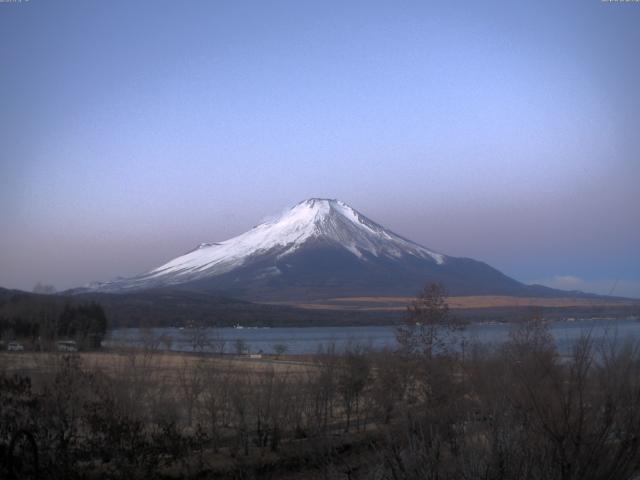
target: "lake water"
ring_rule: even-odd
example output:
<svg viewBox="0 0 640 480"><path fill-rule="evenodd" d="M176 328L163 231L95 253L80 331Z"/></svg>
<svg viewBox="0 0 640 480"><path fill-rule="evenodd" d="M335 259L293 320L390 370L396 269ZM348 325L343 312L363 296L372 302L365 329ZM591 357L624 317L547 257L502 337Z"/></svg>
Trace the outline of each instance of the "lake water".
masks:
<svg viewBox="0 0 640 480"><path fill-rule="evenodd" d="M160 348L169 349L173 351L193 351L199 336L207 345L202 350L219 352L222 347L225 353L236 353L238 340L252 353L274 353L274 345L285 345L287 353L316 353L319 348L334 345L338 351L343 351L349 344L359 344L375 348L396 347L395 326L358 326L354 327L292 327L270 328L209 328L201 330L170 328L136 329L138 328L116 329L109 332L103 345L113 347L131 347L154 343ZM550 324L550 330L560 351L567 352L582 335L589 334L596 341L623 341L627 339L640 339L640 320L633 318L626 319L591 319L572 321L558 321ZM469 324L462 334L467 342L477 341L484 344L494 344L504 342L507 338L512 325L508 324L485 324Z"/></svg>

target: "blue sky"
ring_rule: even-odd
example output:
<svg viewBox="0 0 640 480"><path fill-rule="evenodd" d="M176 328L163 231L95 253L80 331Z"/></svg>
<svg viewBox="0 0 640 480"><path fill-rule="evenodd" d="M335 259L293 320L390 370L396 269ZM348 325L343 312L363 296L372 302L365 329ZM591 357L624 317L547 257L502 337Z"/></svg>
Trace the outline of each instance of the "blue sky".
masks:
<svg viewBox="0 0 640 480"><path fill-rule="evenodd" d="M29 289L39 280L63 288L148 270L204 241L221 240L240 233L286 206L312 196L339 198L393 230L442 253L481 259L522 281L608 293L615 284L615 293L640 297L640 135L640 54L640 4L590 0L559 2L391 2L55 1L0 2L0 286Z"/></svg>

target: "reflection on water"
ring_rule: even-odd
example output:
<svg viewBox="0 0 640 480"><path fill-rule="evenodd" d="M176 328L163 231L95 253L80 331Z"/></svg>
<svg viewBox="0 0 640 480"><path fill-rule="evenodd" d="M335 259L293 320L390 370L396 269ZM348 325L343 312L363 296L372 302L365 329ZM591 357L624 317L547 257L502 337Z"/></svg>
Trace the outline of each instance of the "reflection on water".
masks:
<svg viewBox="0 0 640 480"><path fill-rule="evenodd" d="M105 346L142 346L146 344L154 344L157 348L175 351L201 351L235 353L240 349L254 353L273 353L276 345L284 345L287 353L314 353L333 344L339 352L351 344L358 344L375 348L395 348L395 326L358 326L356 327L291 327L269 328L209 328L200 330L175 328L129 329L118 329L110 331L104 343ZM588 334L597 342L621 341L640 338L640 321L633 318L627 319L593 319L573 321L558 321L550 324L550 329L560 351L567 352L582 335ZM505 341L512 326L508 324L485 324L470 324L462 333L466 345L474 341L484 344L499 343Z"/></svg>

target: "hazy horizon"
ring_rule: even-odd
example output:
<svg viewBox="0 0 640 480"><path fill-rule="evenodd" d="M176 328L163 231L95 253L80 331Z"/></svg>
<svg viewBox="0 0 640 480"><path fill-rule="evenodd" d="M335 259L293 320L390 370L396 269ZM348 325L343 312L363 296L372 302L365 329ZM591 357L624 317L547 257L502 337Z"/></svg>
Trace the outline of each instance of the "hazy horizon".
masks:
<svg viewBox="0 0 640 480"><path fill-rule="evenodd" d="M640 298L640 138L637 133L640 122L640 4L594 1L515 3L491 1L466 5L416 2L321 3L279 2L89 2L32 0L18 3L0 3L0 223L0 286L29 290L39 281L60 289L146 272L204 242L226 240L309 196L338 198L396 233L444 254L478 259L525 283Z"/></svg>

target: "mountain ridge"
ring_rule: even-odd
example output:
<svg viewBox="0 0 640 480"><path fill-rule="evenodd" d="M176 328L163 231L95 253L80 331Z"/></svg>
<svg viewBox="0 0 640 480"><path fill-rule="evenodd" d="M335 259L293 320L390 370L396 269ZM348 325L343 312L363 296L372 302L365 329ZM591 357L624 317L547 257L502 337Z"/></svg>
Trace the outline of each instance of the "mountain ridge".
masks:
<svg viewBox="0 0 640 480"><path fill-rule="evenodd" d="M244 233L225 241L201 243L189 252L145 273L129 278L91 284L75 291L117 293L165 287L190 290L215 292L252 300L265 300L293 298L325 298L338 296L415 294L425 282L438 281L453 295L498 294L518 296L566 296L568 292L535 285L524 285L485 263L469 258L448 256L405 238L387 229L340 200L323 198L311 198L298 203L275 218L261 223Z"/></svg>

